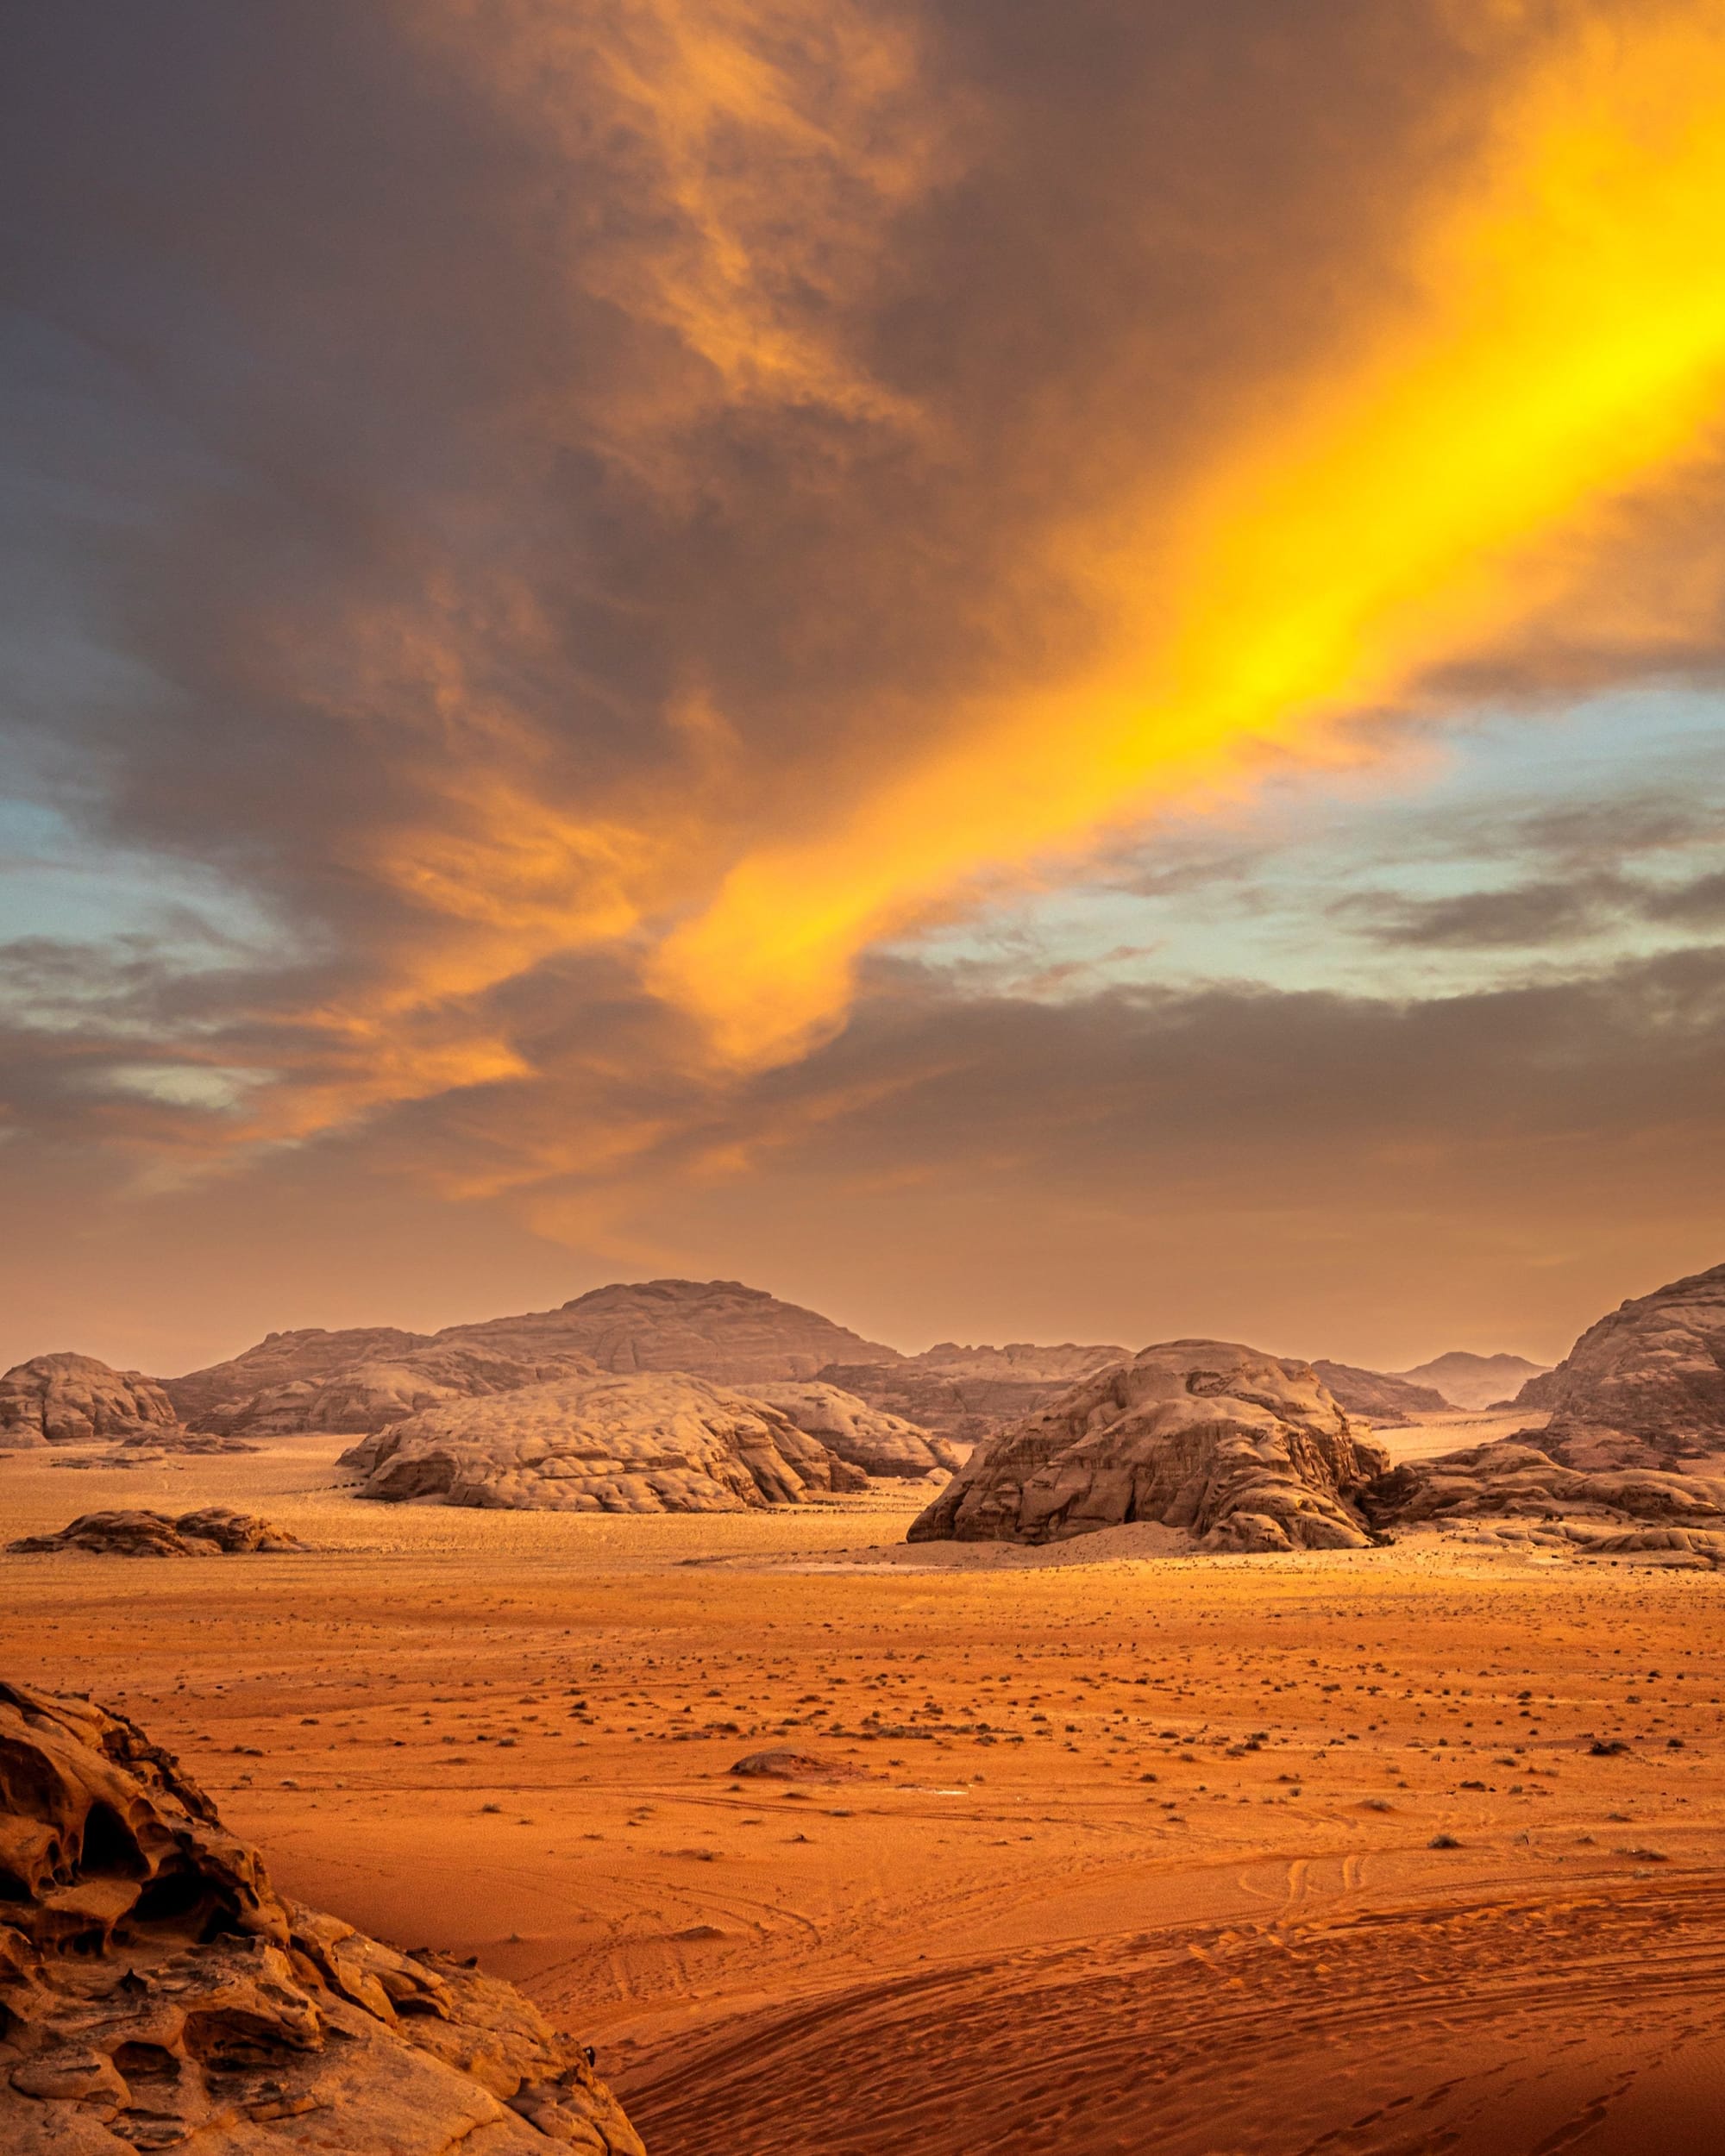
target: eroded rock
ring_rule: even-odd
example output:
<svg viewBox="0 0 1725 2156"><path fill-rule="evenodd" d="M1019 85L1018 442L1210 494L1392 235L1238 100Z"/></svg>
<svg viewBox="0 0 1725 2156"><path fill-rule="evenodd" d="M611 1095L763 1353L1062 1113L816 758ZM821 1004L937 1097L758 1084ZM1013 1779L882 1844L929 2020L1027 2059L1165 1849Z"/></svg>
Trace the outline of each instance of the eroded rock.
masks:
<svg viewBox="0 0 1725 2156"><path fill-rule="evenodd" d="M1658 1468L1725 1461L1725 1264L1626 1301L1585 1332L1559 1365L1524 1385L1514 1402L1519 1407L1549 1410L1551 1420L1538 1440L1542 1449L1578 1469L1636 1465Z"/></svg>
<svg viewBox="0 0 1725 2156"><path fill-rule="evenodd" d="M452 1505L486 1508L623 1512L737 1511L866 1487L866 1477L768 1403L693 1377L665 1374L624 1376L605 1373L524 1388L496 1398L446 1405L392 1425L342 1454L342 1462L366 1476L358 1495L383 1502L434 1497Z"/></svg>
<svg viewBox="0 0 1725 2156"><path fill-rule="evenodd" d="M163 1386L136 1371L116 1369L95 1358L73 1353L53 1353L34 1357L0 1375L0 1450L28 1449L41 1445L86 1445L102 1439L171 1439L179 1429L179 1416Z"/></svg>
<svg viewBox="0 0 1725 2156"><path fill-rule="evenodd" d="M760 1384L750 1388L750 1395L779 1409L800 1429L869 1477L919 1477L936 1470L957 1471L963 1457L950 1442L881 1409L829 1382L808 1381Z"/></svg>
<svg viewBox="0 0 1725 2156"><path fill-rule="evenodd" d="M1611 1546L1614 1531L1697 1531L1706 1537L1725 1532L1725 1477L1691 1476L1634 1467L1592 1471L1573 1468L1523 1439L1509 1438L1427 1459L1404 1463L1374 1480L1359 1495L1360 1508L1379 1528L1510 1520L1539 1522L1551 1529L1553 1541L1603 1550ZM1703 1540L1694 1550L1703 1553L1713 1546Z"/></svg>
<svg viewBox="0 0 1725 2156"><path fill-rule="evenodd" d="M342 2148L377 2156L450 2156L456 2148L527 2155L549 2142L603 2156L644 2156L640 2140L579 2046L556 2035L513 1988L430 1953L401 1954L334 1918L279 1897L256 1852L225 1830L207 1796L129 1720L81 1699L0 1682L0 2146L11 2156L120 2156L191 2142L210 2156L256 2156L269 2147ZM310 2140L257 2130L302 2118L317 2122Z"/></svg>
<svg viewBox="0 0 1725 2156"><path fill-rule="evenodd" d="M1366 1546L1374 1537L1353 1503L1360 1489L1388 1465L1383 1453L1354 1437L1345 1414L1310 1367L1231 1343L1191 1340L1157 1344L1070 1389L1058 1401L979 1447L962 1473L912 1525L908 1539L1009 1539L1038 1544L1137 1520L1184 1529L1202 1549L1237 1552Z"/></svg>
<svg viewBox="0 0 1725 2156"><path fill-rule="evenodd" d="M298 1537L259 1517L222 1507L209 1507L174 1516L148 1509L104 1510L81 1515L58 1532L18 1539L7 1546L11 1552L23 1554L78 1551L95 1554L135 1557L196 1557L231 1554L304 1552L308 1546Z"/></svg>

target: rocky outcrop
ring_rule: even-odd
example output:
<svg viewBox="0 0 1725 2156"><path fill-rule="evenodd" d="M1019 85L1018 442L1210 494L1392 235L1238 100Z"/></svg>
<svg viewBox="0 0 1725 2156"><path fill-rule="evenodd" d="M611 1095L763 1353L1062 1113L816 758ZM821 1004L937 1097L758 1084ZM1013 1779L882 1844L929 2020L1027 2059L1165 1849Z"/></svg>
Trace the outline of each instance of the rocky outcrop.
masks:
<svg viewBox="0 0 1725 2156"><path fill-rule="evenodd" d="M1640 1468L1601 1471L1577 1470L1533 1444L1509 1438L1400 1465L1374 1480L1359 1495L1360 1509L1379 1529L1511 1519L1589 1528L1586 1537L1567 1537L1607 1547L1611 1528L1725 1532L1725 1477L1681 1475Z"/></svg>
<svg viewBox="0 0 1725 2156"><path fill-rule="evenodd" d="M1046 1407L1082 1378L1130 1359L1132 1351L1122 1346L1014 1343L1000 1347L943 1343L918 1355L866 1364L836 1363L820 1371L819 1378L956 1445L971 1446Z"/></svg>
<svg viewBox="0 0 1725 2156"><path fill-rule="evenodd" d="M574 1351L616 1373L682 1372L745 1389L757 1383L809 1378L833 1360L891 1361L896 1353L819 1314L735 1282L656 1281L602 1287L549 1312L448 1328L436 1339L530 1359Z"/></svg>
<svg viewBox="0 0 1725 2156"><path fill-rule="evenodd" d="M118 1371L97 1359L73 1353L53 1353L20 1363L0 1376L0 1450L29 1449L41 1445L80 1445L109 1438L171 1438L179 1426L179 1416L163 1386L135 1371Z"/></svg>
<svg viewBox="0 0 1725 2156"><path fill-rule="evenodd" d="M296 1536L260 1518L222 1507L210 1507L173 1516L147 1509L108 1510L83 1514L56 1533L21 1538L7 1545L13 1553L45 1553L71 1551L131 1557L193 1557L238 1554L302 1552L309 1546Z"/></svg>
<svg viewBox="0 0 1725 2156"><path fill-rule="evenodd" d="M1626 1301L1585 1332L1560 1364L1524 1384L1515 1402L1518 1407L1548 1410L1552 1419L1540 1439L1542 1448L1577 1466L1630 1463L1665 1466L1725 1458L1725 1264Z"/></svg>
<svg viewBox="0 0 1725 2156"><path fill-rule="evenodd" d="M237 1357L162 1382L179 1415L191 1427L204 1428L211 1416L232 1413L242 1404L284 1386L328 1380L367 1363L389 1363L430 1344L430 1337L390 1327L337 1329L306 1328L273 1332Z"/></svg>
<svg viewBox="0 0 1725 2156"><path fill-rule="evenodd" d="M513 1987L429 1952L401 1954L336 1919L279 1896L256 1851L226 1831L205 1794L132 1721L79 1698L0 1683L0 2146L11 2156L122 2156L189 2143L210 2156L260 2156L268 2149L374 2151L386 2156L528 2156L550 2144L601 2156L643 2156L641 2142L580 2046L555 2034Z"/></svg>
<svg viewBox="0 0 1725 2156"><path fill-rule="evenodd" d="M1396 1376L1437 1389L1451 1405L1471 1412L1477 1412L1505 1401L1526 1382L1538 1376L1543 1367L1518 1356L1504 1353L1484 1356L1459 1351L1447 1352Z"/></svg>
<svg viewBox="0 0 1725 2156"><path fill-rule="evenodd" d="M323 1376L288 1378L252 1394L217 1402L200 1413L199 1427L208 1432L260 1436L310 1432L365 1435L445 1401L490 1396L566 1376L593 1373L596 1366L579 1355L561 1356L534 1363L460 1345L430 1345L337 1368Z"/></svg>
<svg viewBox="0 0 1725 2156"><path fill-rule="evenodd" d="M487 1396L593 1368L618 1373L682 1372L735 1386L807 1379L836 1357L891 1361L897 1353L822 1316L737 1282L663 1280L600 1288L550 1311L455 1326L431 1336L387 1327L277 1332L236 1357L164 1382L180 1415L198 1430L267 1435L311 1431L364 1434L444 1401Z"/></svg>
<svg viewBox="0 0 1725 2156"><path fill-rule="evenodd" d="M1319 1358L1310 1365L1347 1415L1366 1418L1381 1427L1403 1427L1450 1411L1451 1403L1440 1390L1398 1376Z"/></svg>
<svg viewBox="0 0 1725 2156"><path fill-rule="evenodd" d="M836 1456L872 1477L921 1477L935 1470L957 1471L963 1459L950 1443L829 1383L810 1381L794 1383L762 1384L752 1388L750 1396L776 1407L806 1434L818 1440Z"/></svg>
<svg viewBox="0 0 1725 2156"><path fill-rule="evenodd" d="M622 1376L606 1373L530 1387L505 1395L442 1406L391 1426L342 1456L365 1476L358 1495L384 1502L433 1497L453 1506L599 1512L738 1511L866 1487L866 1477L768 1403L692 1377L666 1374Z"/></svg>
<svg viewBox="0 0 1725 2156"><path fill-rule="evenodd" d="M1383 1453L1356 1438L1343 1412L1309 1366L1231 1343L1188 1339L1154 1346L1070 1389L1058 1401L979 1447L962 1473L913 1524L908 1539L1009 1539L1038 1544L1135 1520L1184 1529L1205 1550L1236 1551L1364 1547L1373 1538L1353 1501L1367 1482L1388 1466Z"/></svg>

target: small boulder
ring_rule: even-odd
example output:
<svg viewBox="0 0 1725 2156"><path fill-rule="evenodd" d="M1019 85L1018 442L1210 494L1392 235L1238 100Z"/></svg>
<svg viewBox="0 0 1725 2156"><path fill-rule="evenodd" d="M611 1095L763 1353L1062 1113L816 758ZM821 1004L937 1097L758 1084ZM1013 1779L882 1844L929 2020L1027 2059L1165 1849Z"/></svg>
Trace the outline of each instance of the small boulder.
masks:
<svg viewBox="0 0 1725 2156"><path fill-rule="evenodd" d="M262 1519L222 1507L210 1507L174 1516L148 1509L110 1509L81 1515L57 1533L22 1538L7 1545L12 1553L34 1554L77 1551L92 1554L160 1557L304 1551L309 1546L294 1535Z"/></svg>

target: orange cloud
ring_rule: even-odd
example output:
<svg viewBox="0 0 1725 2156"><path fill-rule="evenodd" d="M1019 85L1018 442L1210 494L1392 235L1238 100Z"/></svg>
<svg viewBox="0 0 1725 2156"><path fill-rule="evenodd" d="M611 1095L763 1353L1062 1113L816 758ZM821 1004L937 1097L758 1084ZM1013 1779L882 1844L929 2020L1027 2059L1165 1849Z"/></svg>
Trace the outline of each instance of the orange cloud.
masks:
<svg viewBox="0 0 1725 2156"><path fill-rule="evenodd" d="M1688 7L1612 26L1585 21L1505 95L1463 187L1415 209L1405 242L1402 285L1264 417L1216 444L1180 499L1147 503L1106 532L1065 532L1048 570L1087 586L1113 629L1107 661L1064 686L980 703L865 793L794 837L762 842L736 861L713 900L668 937L650 975L657 992L702 1018L721 1056L744 1067L791 1057L841 1020L859 952L988 874L1082 844L1105 825L1145 816L1159 801L1237 777L1265 744L1328 755L1336 718L1407 694L1427 669L1478 653L1550 596L1549 547L1584 538L1624 489L1674 473L1713 447L1725 379L1725 36L1710 10Z"/></svg>

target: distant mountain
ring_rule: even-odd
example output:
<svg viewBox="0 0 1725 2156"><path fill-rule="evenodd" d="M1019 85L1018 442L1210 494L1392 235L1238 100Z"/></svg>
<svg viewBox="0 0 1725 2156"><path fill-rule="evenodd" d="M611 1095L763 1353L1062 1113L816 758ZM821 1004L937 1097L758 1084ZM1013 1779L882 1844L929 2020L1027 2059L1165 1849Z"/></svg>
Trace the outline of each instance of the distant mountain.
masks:
<svg viewBox="0 0 1725 2156"><path fill-rule="evenodd" d="M1395 1375L1420 1384L1433 1387L1456 1407L1477 1412L1512 1397L1524 1382L1542 1374L1542 1366L1510 1353L1482 1356L1465 1351L1450 1351L1414 1368Z"/></svg>
<svg viewBox="0 0 1725 2156"><path fill-rule="evenodd" d="M1318 1358L1310 1365L1346 1413L1364 1417L1383 1427L1406 1426L1434 1414L1449 1412L1452 1403L1440 1391L1403 1377Z"/></svg>
<svg viewBox="0 0 1725 2156"><path fill-rule="evenodd" d="M570 1351L586 1356L605 1370L683 1372L729 1385L811 1379L832 1362L878 1363L898 1361L898 1351L868 1339L824 1316L731 1280L700 1282L671 1279L606 1285L551 1311L446 1328L435 1337L439 1344L466 1344L533 1361Z"/></svg>
<svg viewBox="0 0 1725 2156"><path fill-rule="evenodd" d="M1078 1382L1097 1371L1131 1361L1132 1351L1113 1344L1040 1345L1028 1343L969 1346L947 1342L909 1357L894 1354L885 1363L836 1362L819 1373L823 1381L860 1396L872 1406L960 1444L975 1444L1010 1423L1038 1411Z"/></svg>
<svg viewBox="0 0 1725 2156"><path fill-rule="evenodd" d="M290 1385L318 1385L373 1362L392 1361L430 1344L430 1337L392 1327L348 1328L333 1331L313 1327L273 1332L237 1357L161 1382L181 1417L193 1427L204 1427L215 1414L236 1412L240 1404Z"/></svg>

